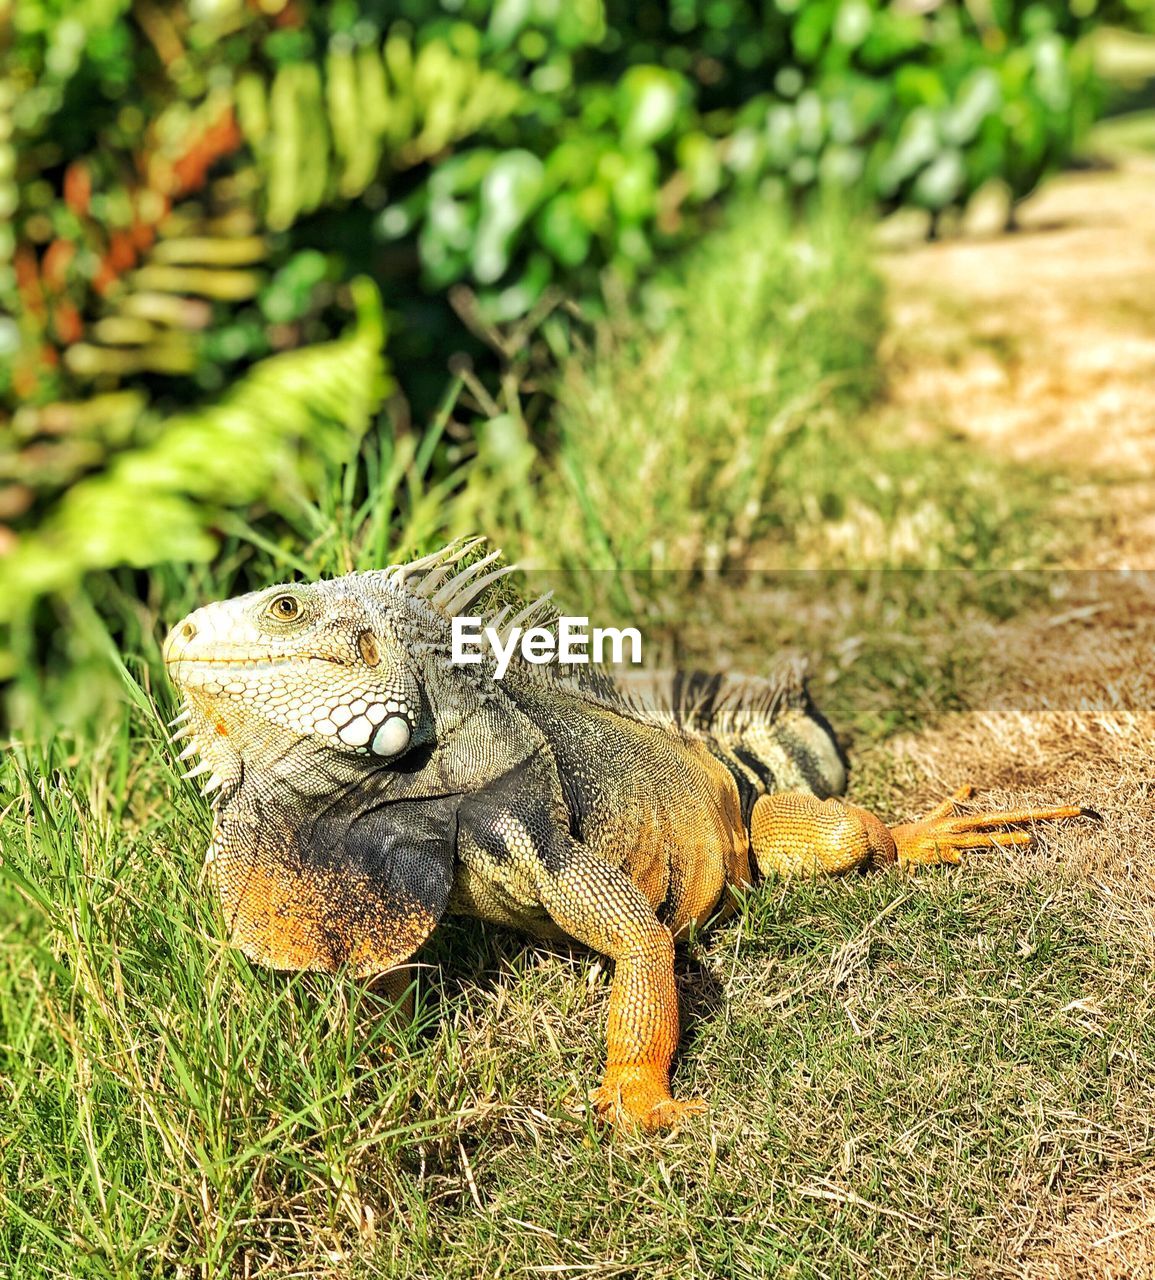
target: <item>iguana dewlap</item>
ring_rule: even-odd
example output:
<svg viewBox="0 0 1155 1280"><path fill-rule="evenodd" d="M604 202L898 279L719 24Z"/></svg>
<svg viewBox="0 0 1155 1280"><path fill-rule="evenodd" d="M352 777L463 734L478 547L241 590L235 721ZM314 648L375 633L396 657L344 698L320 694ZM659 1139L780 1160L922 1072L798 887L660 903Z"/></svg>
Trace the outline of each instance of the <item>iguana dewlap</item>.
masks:
<svg viewBox="0 0 1155 1280"><path fill-rule="evenodd" d="M207 860L233 940L250 958L275 967L380 974L408 961L447 911L465 913L548 937L570 936L616 961L607 1028L607 1069L594 1101L600 1113L653 1128L670 1124L699 1103L672 1100L667 1077L679 1034L673 958L675 940L732 906L735 890L770 874L836 873L887 863L954 862L962 850L1031 839L1014 825L1081 814L1079 807L957 817L949 800L920 822L890 829L861 808L829 798L845 789L845 767L833 737L796 675L775 681L683 673L618 679L586 667L576 679L554 668L516 664L497 682L490 666L451 663L451 621L484 591L495 575L488 558L459 568L470 543L405 566L306 585L282 585L199 609L174 628L164 646L169 674L185 700L182 730L214 797L214 828Z"/></svg>

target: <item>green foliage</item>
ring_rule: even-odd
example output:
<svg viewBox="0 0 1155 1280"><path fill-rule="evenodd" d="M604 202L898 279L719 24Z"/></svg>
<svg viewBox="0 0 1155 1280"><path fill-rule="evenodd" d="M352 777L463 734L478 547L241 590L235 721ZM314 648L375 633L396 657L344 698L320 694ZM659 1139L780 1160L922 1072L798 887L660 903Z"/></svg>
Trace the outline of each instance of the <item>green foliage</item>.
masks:
<svg viewBox="0 0 1155 1280"><path fill-rule="evenodd" d="M310 61L289 62L267 76L251 70L237 80L236 97L242 130L255 158L264 192L266 225L272 230L283 230L327 201L360 197L383 171L403 169L435 158L456 142L509 115L522 102L522 90L497 72L483 70L475 58L461 55L449 41L433 41L416 50L409 36L401 33L356 48L351 37L333 37L322 68Z"/></svg>
<svg viewBox="0 0 1155 1280"><path fill-rule="evenodd" d="M418 254L425 286L435 292L464 281L479 292L482 315L498 322L524 315L551 285L590 298L607 263L630 279L700 230L703 210L732 191L754 189L782 198L829 185L938 211L961 203L988 178L1002 177L1018 197L1063 159L1094 108L1091 65L1079 38L1101 16L1092 0L1076 5L943 2L918 11L875 0L721 0L650 10L594 0L572 5L409 0L389 22L369 3L266 5L269 16L236 0L200 11L158 10L130 28L120 3L96 3L66 12L39 2L22 5L12 69L0 85L12 114L0 195L16 215L0 271L0 299L19 323L6 340L20 342L9 394L40 401L72 395L95 379L146 374L191 376L207 391L232 365L264 355L255 326L274 317L245 304L259 293L261 264L280 269L312 241L324 251L330 281L370 266L390 298L412 287L396 254L374 254L370 246L399 241ZM222 304L209 313L137 296L196 294ZM188 342L188 330L233 329L228 343ZM320 299L292 317L333 329ZM323 236L299 222L330 210ZM1141 17L1139 0L1110 13Z"/></svg>
<svg viewBox="0 0 1155 1280"><path fill-rule="evenodd" d="M106 468L70 486L34 533L28 533L0 562L0 622L17 619L38 595L71 591L85 572L124 564L144 568L172 561L191 562L209 560L220 546L214 531L227 510L269 506L300 532L300 508L326 489L332 475L353 458L387 388L382 354L383 323L374 285L360 281L361 317L345 337L274 356L253 365L216 404L147 425L140 444L117 451Z"/></svg>
<svg viewBox="0 0 1155 1280"><path fill-rule="evenodd" d="M784 207L821 188L848 188L874 202L949 209L994 176L1020 196L1067 156L1095 101L1083 34L1103 17L1140 22L1140 0L1110 6L949 0L915 9L877 0L688 0L663 8L599 0L407 0L386 10L369 0L127 4L122 0L24 0L12 9L10 47L0 82L0 582L10 584L9 617L39 593L64 590L86 571L208 554L222 511L285 510L289 437L314 459L300 487L317 492L318 471L345 458L310 408L273 414L266 465L254 465L252 433L224 428L267 377L263 362L316 347L319 385L341 385L352 281L368 276L391 311L392 366L415 411L377 417L379 397L367 390L339 416L389 438L439 403L448 357L459 347L482 350L450 312L468 313L474 335L536 314L563 297L600 309L607 269L630 290L713 224L719 203L739 195ZM530 446L517 415L503 424L438 433L421 481L438 489L474 455L484 475ZM172 487L170 471L135 463L186 448L191 423L214 423L212 457L240 485ZM762 436L748 446L761 460L745 481L755 508L774 468ZM704 519L701 545L725 545L733 514ZM467 495L458 511L482 518L486 510ZM130 512L142 521L135 544L123 527ZM289 530L281 518L265 530L275 541ZM796 341L789 324L773 340Z"/></svg>
<svg viewBox="0 0 1155 1280"><path fill-rule="evenodd" d="M1073 16L1067 6L938 4L916 12L874 0L732 1L640 13L632 6L607 4L605 24L591 22L576 49L530 6L518 7L517 43L502 48L488 28L491 56L509 61L517 50L530 85L524 125L501 140L516 152L471 150L384 212L377 227L388 237L415 236L429 286L437 289L461 279L480 291L484 314L499 322L525 313L552 282L588 293L607 262L630 279L650 269L663 252L698 231L703 210L730 192L754 190L783 201L820 187L851 188L886 205L915 204L934 213L962 204L987 180L1001 177L1017 199L1031 190L1042 175L1063 162L1095 111L1091 58L1079 39L1096 15ZM500 26L503 39L513 36L512 5Z"/></svg>

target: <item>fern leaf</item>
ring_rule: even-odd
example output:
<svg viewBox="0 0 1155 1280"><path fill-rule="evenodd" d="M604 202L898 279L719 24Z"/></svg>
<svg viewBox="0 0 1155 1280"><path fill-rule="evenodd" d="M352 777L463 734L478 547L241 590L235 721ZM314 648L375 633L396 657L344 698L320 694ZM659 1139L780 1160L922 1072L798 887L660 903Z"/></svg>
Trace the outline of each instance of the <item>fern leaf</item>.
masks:
<svg viewBox="0 0 1155 1280"><path fill-rule="evenodd" d="M384 324L376 286L364 280L355 282L360 312L356 325L341 338L272 357L253 366L218 404L173 417L160 424L152 444L118 454L108 470L74 485L35 532L26 535L0 563L0 622L15 618L39 596L68 590L89 570L209 559L217 549L214 527L223 511L263 504L290 520L299 498L316 493L330 474L351 459L389 387L383 352Z"/></svg>

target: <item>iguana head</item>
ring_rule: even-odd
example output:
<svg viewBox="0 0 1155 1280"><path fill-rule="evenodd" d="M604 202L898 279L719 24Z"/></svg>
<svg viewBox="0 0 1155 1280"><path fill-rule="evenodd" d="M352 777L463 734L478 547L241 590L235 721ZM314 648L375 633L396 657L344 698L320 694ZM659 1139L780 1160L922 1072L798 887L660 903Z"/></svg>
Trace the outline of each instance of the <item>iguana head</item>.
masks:
<svg viewBox="0 0 1155 1280"><path fill-rule="evenodd" d="M188 736L212 772L224 782L237 773L240 760L278 776L290 776L303 756L331 770L394 761L460 724L477 702L494 693L476 671L450 667L451 620L510 567L492 564L501 554L495 551L460 568L459 561L480 543L475 539L409 564L310 584L286 584L204 606L177 623L164 642L164 658L170 678L185 698Z"/></svg>
<svg viewBox="0 0 1155 1280"><path fill-rule="evenodd" d="M209 859L234 939L249 955L278 967L331 969L346 964L366 974L406 960L444 911L452 882L457 804L538 748L508 712L494 683L475 669L450 666L452 618L509 568L491 566L499 553L459 564L479 544L470 541L411 564L314 583L278 586L200 608L174 626L163 647L168 673L186 702L177 736L191 739L181 757L199 753L214 798L215 820Z"/></svg>
<svg viewBox="0 0 1155 1280"><path fill-rule="evenodd" d="M375 581L382 575L368 573L310 585L284 585L208 605L191 613L170 632L163 650L169 676L185 698L195 745L217 773L232 774L238 756L283 772L286 748L293 743L309 756L325 751L336 763L341 757L393 759L430 734L428 706L417 669L419 657L408 652L402 633L410 629L409 609L399 608Z"/></svg>

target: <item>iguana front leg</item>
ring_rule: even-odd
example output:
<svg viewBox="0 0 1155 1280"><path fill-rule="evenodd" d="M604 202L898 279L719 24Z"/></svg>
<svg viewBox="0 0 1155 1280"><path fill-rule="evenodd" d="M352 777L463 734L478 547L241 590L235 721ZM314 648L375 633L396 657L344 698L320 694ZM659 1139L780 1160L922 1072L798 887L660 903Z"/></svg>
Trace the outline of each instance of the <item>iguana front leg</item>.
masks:
<svg viewBox="0 0 1155 1280"><path fill-rule="evenodd" d="M701 1100L674 1101L669 1090L669 1070L678 1040L679 1019L673 966L674 944L670 930L658 920L649 902L626 874L581 846L569 846L561 869L554 873L543 872L538 888L543 904L555 922L571 936L616 961L607 1022L607 1062L604 1080L592 1097L598 1114L617 1123L628 1122L648 1130L671 1126L684 1116L705 1109Z"/></svg>
<svg viewBox="0 0 1155 1280"><path fill-rule="evenodd" d="M821 800L809 794L786 792L762 796L754 806L750 826L752 849L761 872L791 875L838 874L845 871L896 862L902 865L957 863L966 850L1030 844L1031 832L1012 828L1032 823L1095 815L1092 810L1071 806L961 815L955 813L955 802L969 798L973 789L964 786L917 821L889 828L868 810L836 800Z"/></svg>

